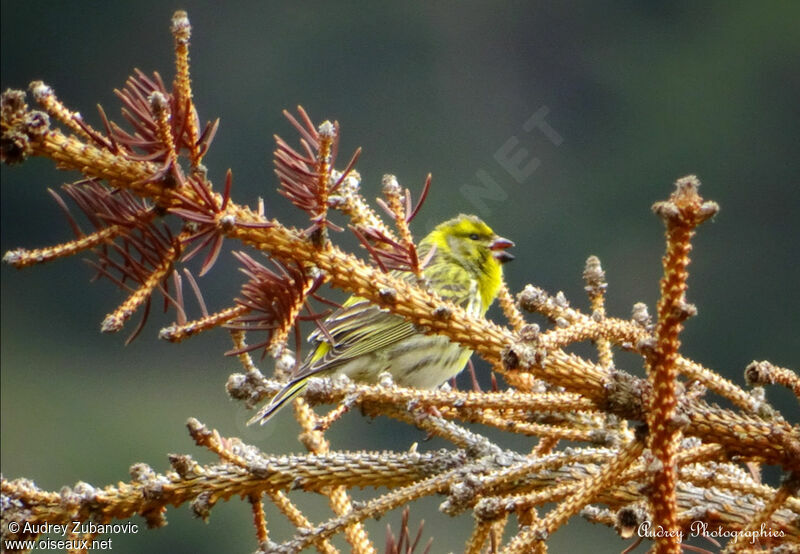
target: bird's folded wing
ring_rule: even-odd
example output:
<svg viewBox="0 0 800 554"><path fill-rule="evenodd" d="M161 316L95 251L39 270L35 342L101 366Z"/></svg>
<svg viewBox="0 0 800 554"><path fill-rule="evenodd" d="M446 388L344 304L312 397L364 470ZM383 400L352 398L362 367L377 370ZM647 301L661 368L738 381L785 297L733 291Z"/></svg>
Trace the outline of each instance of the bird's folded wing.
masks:
<svg viewBox="0 0 800 554"><path fill-rule="evenodd" d="M340 310L330 316L322 323L328 333L316 330L309 336L309 340L317 346L294 377L299 377L335 368L353 359L372 353L401 341L418 333L414 325L400 317L363 299L358 299L348 303ZM330 345L329 337L334 340Z"/></svg>

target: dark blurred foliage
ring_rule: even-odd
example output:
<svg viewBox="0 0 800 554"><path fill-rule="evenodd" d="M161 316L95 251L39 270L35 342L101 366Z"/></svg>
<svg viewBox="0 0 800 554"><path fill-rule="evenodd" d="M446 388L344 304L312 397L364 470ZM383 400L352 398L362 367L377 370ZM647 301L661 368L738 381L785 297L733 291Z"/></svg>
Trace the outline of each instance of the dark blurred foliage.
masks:
<svg viewBox="0 0 800 554"><path fill-rule="evenodd" d="M634 302L645 301L655 311L664 231L649 206L671 193L673 180L690 172L700 175L703 195L722 205L717 219L701 227L695 241L688 298L700 309L683 334L684 353L742 384L742 369L754 358L800 368L797 345L800 302L798 253L800 69L800 5L793 2L499 2L479 4L278 2L184 2L174 5L154 2L2 2L2 87L24 88L33 79L44 79L65 103L96 124L97 101L111 114L119 113L114 93L134 67L172 77L171 13L186 8L193 26L192 73L195 96L202 121L221 116L221 126L206 162L219 187L229 166L234 171L233 199L250 204L264 196L269 215L300 225L300 214L277 194L271 159L274 132L295 139L280 110L302 104L316 120L337 119L342 127L341 160L359 145L364 149L359 165L366 197L379 196L382 173L393 172L403 184L419 190L430 171L434 187L413 231L421 237L432 224L460 212L476 213L517 244L507 274L513 291L532 281L553 292L563 289L574 305L586 308L580 276L586 256L598 254L609 279L608 311L627 317ZM135 344L123 348L123 336L100 336L99 324L123 297L106 283L87 286L90 269L76 259L21 271L2 266L2 472L7 477L25 476L52 490L82 479L98 486L128 479L127 466L140 460L165 471L167 452L190 452L202 460L212 459L192 445L183 425L189 415L274 453L300 449L289 415L265 429L244 429L245 411L225 397L224 382L237 363L220 355L230 344L221 330L179 345L161 344L154 338L165 319L156 317ZM20 167L2 169L2 251L68 240L71 231L44 190L76 177L54 171L48 161L33 160ZM256 547L247 504L234 501L215 508L209 527L193 521L186 507L169 512L169 528L114 538L125 551L251 551ZM354 413L346 421L361 433L333 433L335 444L349 448L392 448L424 438L419 433L384 421L367 422ZM229 254L201 281L211 308L225 307L242 281ZM584 533L596 552L619 552L624 546L610 530L573 524L551 540L556 552ZM467 530L435 534L433 552L459 551ZM412 520L424 514L431 530L453 524L428 501L411 512ZM769 389L769 397L791 417L797 407L786 391ZM562 140L557 146L539 127L524 126L538 112ZM639 359L621 357L619 367L642 374ZM497 160L516 155L517 179ZM284 518L268 511L278 534ZM372 527L381 537L384 521Z"/></svg>

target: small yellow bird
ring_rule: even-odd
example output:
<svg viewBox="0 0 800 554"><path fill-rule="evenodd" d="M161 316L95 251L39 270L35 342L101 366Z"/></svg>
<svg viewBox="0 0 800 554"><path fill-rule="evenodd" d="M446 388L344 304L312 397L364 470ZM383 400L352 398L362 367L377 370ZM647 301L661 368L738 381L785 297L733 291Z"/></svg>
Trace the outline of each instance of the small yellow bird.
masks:
<svg viewBox="0 0 800 554"><path fill-rule="evenodd" d="M247 423L264 423L280 408L303 392L310 378L317 376L345 375L357 382L375 383L382 372L390 372L396 385L425 389L435 388L460 372L465 366L472 353L470 349L450 341L446 336L426 335L415 328L414 324L358 296L351 296L339 310L329 316L323 323L326 333L316 330L307 339L316 346L283 389ZM515 258L506 249L514 243L495 234L492 229L476 216L463 214L440 224L419 243L419 259L431 258L422 273L434 291L443 298L461 306L473 315L483 316L496 297L502 282L502 264ZM395 275L405 279L413 279L412 273L395 271Z"/></svg>

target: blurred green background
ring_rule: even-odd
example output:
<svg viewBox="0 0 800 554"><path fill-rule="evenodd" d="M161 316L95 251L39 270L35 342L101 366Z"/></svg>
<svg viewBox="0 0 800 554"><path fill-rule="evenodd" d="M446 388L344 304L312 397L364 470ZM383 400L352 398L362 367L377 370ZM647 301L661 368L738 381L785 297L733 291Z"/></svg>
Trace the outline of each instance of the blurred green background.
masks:
<svg viewBox="0 0 800 554"><path fill-rule="evenodd" d="M365 197L379 195L381 174L389 172L417 191L430 171L434 187L414 230L421 237L430 225L460 212L476 213L516 244L507 279L515 292L529 282L566 294L575 306L586 308L580 275L587 255L598 254L609 279L608 312L626 318L633 303L644 300L654 312L663 246L663 225L650 211L651 204L670 195L674 179L695 172L704 182L700 193L722 205L720 215L700 229L695 241L688 299L700 308L683 333L684 354L741 383L743 367L754 359L800 368L798 311L800 305L798 252L800 69L800 5L794 2L560 2L430 3L227 2L14 2L2 1L2 87L25 88L31 80L44 79L65 103L97 125L96 102L114 116L119 107L113 94L135 67L172 78L172 40L168 30L173 9L186 8L193 26L191 53L194 94L203 121L221 116L221 127L206 162L215 183L233 169L235 200L251 204L264 196L269 215L300 225L297 211L277 194L271 162L274 132L294 143L295 134L280 112L301 103L316 121L335 118L341 125L340 166L358 145L364 149L359 165ZM141 338L126 348L122 336L100 336L99 323L124 297L106 281L88 287L89 267L74 259L22 271L2 266L2 470L5 478L28 477L49 491L83 480L99 486L129 479L126 468L138 461L166 471L168 452L190 453L203 462L213 458L193 445L183 425L189 415L271 452L300 451L288 412L263 429L245 429L246 410L228 400L223 385L237 363L221 355L230 344L221 330L179 345L161 344L154 336L169 319L155 314ZM36 158L19 167L2 167L2 251L69 240L71 232L45 190L75 178ZM115 552L250 552L256 547L247 503L234 501L217 505L207 526L194 520L186 507L168 512L168 528L139 534L113 537ZM336 448L404 448L418 440L424 449L442 446L412 429L349 413L347 430L333 433ZM434 552L461 551L471 519L452 520L435 511L440 498L414 505L412 520L425 517ZM552 538L552 551L620 552L626 545L609 530L574 522ZM241 282L228 253L202 284L211 308L226 307ZM770 387L768 397L796 422L798 410L788 392ZM505 147L528 171L516 178L500 162ZM288 535L282 516L268 512L276 541ZM524 125L538 111L556 134ZM400 521L396 512L371 526L380 544L385 524ZM642 375L638 359L620 356L617 365ZM501 438L502 444L527 449L530 445ZM498 184L487 189L486 174Z"/></svg>

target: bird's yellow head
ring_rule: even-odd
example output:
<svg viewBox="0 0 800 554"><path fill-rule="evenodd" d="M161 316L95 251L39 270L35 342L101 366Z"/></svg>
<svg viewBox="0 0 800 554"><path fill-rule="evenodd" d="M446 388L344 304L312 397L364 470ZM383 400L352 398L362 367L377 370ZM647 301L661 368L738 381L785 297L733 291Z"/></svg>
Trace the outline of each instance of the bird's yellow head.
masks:
<svg viewBox="0 0 800 554"><path fill-rule="evenodd" d="M440 224L420 242L420 250L423 256L435 248L430 265L442 264L461 269L477 280L483 311L487 309L498 293L502 280L502 264L515 258L504 249L514 245L511 241L496 235L492 229L477 216L463 214Z"/></svg>

